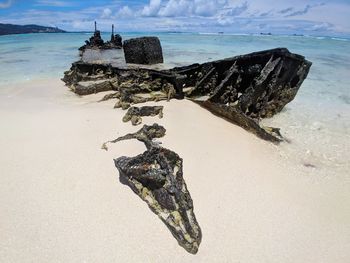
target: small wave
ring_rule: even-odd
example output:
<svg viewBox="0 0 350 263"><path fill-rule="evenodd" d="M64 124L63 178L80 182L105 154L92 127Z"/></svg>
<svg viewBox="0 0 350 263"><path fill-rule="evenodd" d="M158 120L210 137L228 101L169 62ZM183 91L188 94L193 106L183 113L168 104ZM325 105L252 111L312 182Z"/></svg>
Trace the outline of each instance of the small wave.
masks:
<svg viewBox="0 0 350 263"><path fill-rule="evenodd" d="M179 34L183 35L187 35L194 34L192 32L188 32L176 31L168 31L164 32L160 32L160 34L177 34L175 35Z"/></svg>
<svg viewBox="0 0 350 263"><path fill-rule="evenodd" d="M346 95L342 95L338 96L339 99L345 103L345 104L350 105L350 97Z"/></svg>
<svg viewBox="0 0 350 263"><path fill-rule="evenodd" d="M350 41L350 39L346 38L335 37L323 36L305 36L307 37L314 38L319 40L323 40L328 39L340 41Z"/></svg>
<svg viewBox="0 0 350 263"><path fill-rule="evenodd" d="M202 32L197 33L200 35L220 35L224 33L214 33Z"/></svg>
<svg viewBox="0 0 350 263"><path fill-rule="evenodd" d="M7 63L11 63L12 64L17 63L30 62L30 60L24 59L14 59L10 60L6 60L3 62Z"/></svg>
<svg viewBox="0 0 350 263"><path fill-rule="evenodd" d="M334 37L330 38L333 40L342 41L350 41L350 39L342 38Z"/></svg>
<svg viewBox="0 0 350 263"><path fill-rule="evenodd" d="M0 54L4 54L2 55L9 54L18 53L23 52L24 53L29 51L33 49L32 47L11 47L11 49L5 51L1 51Z"/></svg>

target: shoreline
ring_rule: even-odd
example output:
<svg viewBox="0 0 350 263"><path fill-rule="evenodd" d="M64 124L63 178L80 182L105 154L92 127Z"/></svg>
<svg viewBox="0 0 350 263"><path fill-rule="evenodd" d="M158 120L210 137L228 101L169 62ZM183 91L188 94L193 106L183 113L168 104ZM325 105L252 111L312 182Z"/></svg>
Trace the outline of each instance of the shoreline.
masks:
<svg viewBox="0 0 350 263"><path fill-rule="evenodd" d="M57 79L20 83L0 92L0 116L2 120L0 141L1 157L0 194L2 217L0 228L0 257L5 261L91 261L139 261L162 262L166 258L174 262L240 262L261 262L262 257L266 262L345 262L350 256L350 211L350 195L345 175L330 177L318 176L318 168L299 166L282 150L289 145L277 146L259 139L241 128L213 115L199 106L187 100L150 103L144 105L164 105L164 119L144 117L143 124L159 123L167 129L166 136L161 139L163 147L174 150L184 161L184 178L194 203L194 211L203 232L203 239L197 255L190 255L180 247L163 224L131 190L119 182L119 174L113 163L113 159L122 156L135 156L146 148L137 141L122 142L112 146L107 153L100 148L103 142L139 129L121 121L125 111L113 108L114 101L96 103L105 93L79 97L71 92Z"/></svg>

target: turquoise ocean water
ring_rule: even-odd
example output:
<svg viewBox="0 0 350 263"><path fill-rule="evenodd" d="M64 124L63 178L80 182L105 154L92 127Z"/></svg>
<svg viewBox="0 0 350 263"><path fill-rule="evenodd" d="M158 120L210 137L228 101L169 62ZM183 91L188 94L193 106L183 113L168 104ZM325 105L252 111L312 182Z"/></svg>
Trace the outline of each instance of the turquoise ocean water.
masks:
<svg viewBox="0 0 350 263"><path fill-rule="evenodd" d="M171 66L185 65L197 62L203 62L278 47L286 47L292 52L303 55L313 63L311 70L307 79L303 84L295 100L286 107L283 112L268 120L264 120L265 124L283 128L281 132L293 142L289 145L280 147L281 154L285 154L287 158L294 158L297 163L311 163L320 169L324 168L325 174L343 172L350 169L350 67L350 39L325 37L243 35L172 33L122 33L123 39L144 35L157 35L161 40L166 65ZM65 34L35 34L0 36L0 88L11 84L46 78L57 78L62 77L64 71L68 69L71 63L79 59L77 50L91 34L87 33L69 33ZM109 38L109 33L102 36L105 40Z"/></svg>

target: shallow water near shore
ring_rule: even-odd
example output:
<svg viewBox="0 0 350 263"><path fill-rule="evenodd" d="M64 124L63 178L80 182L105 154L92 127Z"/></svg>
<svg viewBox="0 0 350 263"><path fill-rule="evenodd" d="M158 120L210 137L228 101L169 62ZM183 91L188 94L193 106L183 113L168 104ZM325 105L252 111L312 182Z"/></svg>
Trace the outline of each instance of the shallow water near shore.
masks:
<svg viewBox="0 0 350 263"><path fill-rule="evenodd" d="M298 165L310 170L311 173L326 176L335 176L339 174L346 174L350 169L350 94L349 90L350 84L350 40L325 37L291 36L233 35L216 34L144 33L123 33L123 39L146 35L155 35L160 38L163 49L165 62L163 67L171 67L205 62L276 47L286 47L292 52L303 55L309 60L313 62L310 72L300 89L295 99L279 114L270 119L264 120L263 124L277 127L281 127L282 133L292 143L279 145L276 150ZM33 34L4 36L0 37L0 63L2 67L0 74L0 93L2 87L21 82L51 78L59 78L63 76L63 72L69 68L71 63L79 59L77 50L91 34L89 33L69 33L65 34ZM110 34L104 33L103 38L108 39ZM117 57L122 55L122 51L116 51ZM349 176L345 180L350 181Z"/></svg>

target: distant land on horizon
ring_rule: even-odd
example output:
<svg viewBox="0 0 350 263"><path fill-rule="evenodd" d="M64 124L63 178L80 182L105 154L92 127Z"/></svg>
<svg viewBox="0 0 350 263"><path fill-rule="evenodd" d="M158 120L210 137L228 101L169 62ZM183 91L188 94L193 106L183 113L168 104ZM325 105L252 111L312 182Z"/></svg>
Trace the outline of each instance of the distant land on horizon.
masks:
<svg viewBox="0 0 350 263"><path fill-rule="evenodd" d="M0 36L5 35L21 34L36 33L93 33L95 32L92 30L66 31L57 27L51 27L38 25L34 24L22 25L10 24L0 23ZM205 34L213 35L211 34L230 35L250 35L273 36L296 36L300 37L305 36L320 37L333 38L337 38L341 40L345 40L350 41L350 36L336 36L338 35L332 36L319 34L313 35L306 35L299 33L281 34L277 34L269 32L259 32L241 33L218 31L220 32L208 32L186 31L182 31L166 30L164 31L119 31L120 34L127 33L166 33L189 34L202 34L207 35ZM103 33L110 33L110 31L106 30L99 30Z"/></svg>
<svg viewBox="0 0 350 263"><path fill-rule="evenodd" d="M67 32L63 30L56 27L49 27L32 24L30 25L22 25L6 24L0 23L0 35L22 34L31 33L63 33Z"/></svg>

